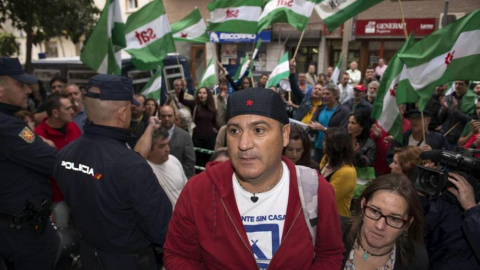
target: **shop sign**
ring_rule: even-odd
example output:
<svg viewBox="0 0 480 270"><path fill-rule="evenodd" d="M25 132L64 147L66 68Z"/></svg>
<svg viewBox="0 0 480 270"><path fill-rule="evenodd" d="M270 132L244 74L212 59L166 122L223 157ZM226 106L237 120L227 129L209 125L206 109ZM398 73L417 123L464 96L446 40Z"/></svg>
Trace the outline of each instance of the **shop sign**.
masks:
<svg viewBox="0 0 480 270"><path fill-rule="evenodd" d="M404 36L404 25L400 19L377 19L375 20L357 20L356 27L355 36ZM423 19L405 19L406 28L408 33L414 32L416 36L424 36L428 35L432 33L436 30L435 27L436 18L425 18Z"/></svg>
<svg viewBox="0 0 480 270"><path fill-rule="evenodd" d="M255 42L256 38L255 34L230 33L223 32L209 32L210 41L214 43L251 43ZM266 30L264 31L263 31L258 34L258 38L262 38L262 43L269 42L271 42L271 30Z"/></svg>

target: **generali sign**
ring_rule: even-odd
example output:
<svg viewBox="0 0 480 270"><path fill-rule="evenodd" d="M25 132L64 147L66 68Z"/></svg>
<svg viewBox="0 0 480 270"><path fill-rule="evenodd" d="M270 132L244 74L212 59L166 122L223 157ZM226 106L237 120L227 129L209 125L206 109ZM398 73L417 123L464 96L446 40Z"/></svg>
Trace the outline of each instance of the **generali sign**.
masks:
<svg viewBox="0 0 480 270"><path fill-rule="evenodd" d="M357 20L356 25L356 30L355 32L356 36L404 36L404 25L400 19L377 19L375 20ZM435 31L435 26L436 18L425 18L423 19L405 19L406 29L409 34L413 31L415 34L415 36L425 36L430 34Z"/></svg>

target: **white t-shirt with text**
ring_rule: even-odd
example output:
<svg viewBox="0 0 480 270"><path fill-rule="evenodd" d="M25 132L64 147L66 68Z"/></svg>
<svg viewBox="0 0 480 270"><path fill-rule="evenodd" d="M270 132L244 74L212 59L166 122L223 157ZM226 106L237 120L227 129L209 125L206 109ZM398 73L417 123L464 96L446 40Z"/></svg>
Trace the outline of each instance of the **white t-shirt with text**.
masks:
<svg viewBox="0 0 480 270"><path fill-rule="evenodd" d="M282 161L283 169L283 174L278 184L272 189L266 192L255 194L258 198L258 202L252 202L251 198L253 194L244 190L240 185L235 174L233 174L233 187L237 205L251 246L254 253L255 258L260 269L265 269L269 266L270 261L281 243L288 201L289 189L289 171L285 163Z"/></svg>

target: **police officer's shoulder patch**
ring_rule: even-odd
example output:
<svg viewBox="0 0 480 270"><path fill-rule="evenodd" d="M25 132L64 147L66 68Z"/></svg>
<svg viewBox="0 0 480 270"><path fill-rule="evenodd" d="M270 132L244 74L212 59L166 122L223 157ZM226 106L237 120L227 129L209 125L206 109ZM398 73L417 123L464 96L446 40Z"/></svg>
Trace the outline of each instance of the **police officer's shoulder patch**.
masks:
<svg viewBox="0 0 480 270"><path fill-rule="evenodd" d="M26 126L22 129L22 130L18 135L25 141L28 143L32 143L34 142L36 137L34 133L31 129Z"/></svg>

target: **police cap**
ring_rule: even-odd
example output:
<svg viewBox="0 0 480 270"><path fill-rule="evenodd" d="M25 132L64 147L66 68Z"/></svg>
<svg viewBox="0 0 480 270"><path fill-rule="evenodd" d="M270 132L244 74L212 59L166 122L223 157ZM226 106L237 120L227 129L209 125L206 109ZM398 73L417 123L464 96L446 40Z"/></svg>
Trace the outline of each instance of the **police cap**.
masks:
<svg viewBox="0 0 480 270"><path fill-rule="evenodd" d="M131 101L135 106L140 106L140 104L133 96L134 91L132 81L130 78L120 76L101 74L92 77L89 81L86 87L86 92L85 96L92 98L98 98L101 100ZM92 87L96 87L100 89L100 93L95 93L87 91Z"/></svg>
<svg viewBox="0 0 480 270"><path fill-rule="evenodd" d="M30 84L35 83L38 81L35 77L24 72L24 71L18 59L19 58L0 57L0 76L8 76L12 78L13 79L25 84Z"/></svg>

